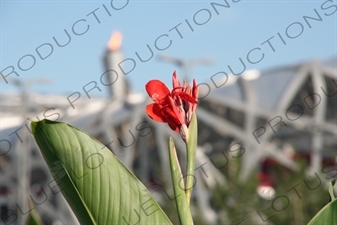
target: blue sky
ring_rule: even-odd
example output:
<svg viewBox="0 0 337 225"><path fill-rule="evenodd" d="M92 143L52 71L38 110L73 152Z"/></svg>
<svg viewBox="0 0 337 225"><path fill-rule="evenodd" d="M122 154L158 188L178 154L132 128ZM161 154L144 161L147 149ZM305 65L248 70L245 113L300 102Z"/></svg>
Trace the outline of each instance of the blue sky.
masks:
<svg viewBox="0 0 337 225"><path fill-rule="evenodd" d="M158 55L165 54L188 60L208 57L213 59L214 63L210 65L198 65L191 70L192 77L199 82L208 82L211 76L221 71L230 73L228 66L238 71L242 67L239 58L243 60L248 69L268 69L309 60L324 60L337 55L337 1L274 1L242 0L237 2L229 0L226 8L212 3L225 5L226 1L221 0L207 1L129 1L125 0L115 1L1 1L0 71L5 75L11 73L13 67L20 76L18 77L13 73L8 76L8 85L0 75L1 92L18 90L11 79L15 77L23 82L49 77L52 83L31 86L30 91L43 93L70 94L77 91L83 93L82 87L94 80L103 91L93 90L90 94L98 96L107 96L107 89L100 82L100 77L104 72L103 56L112 31L117 30L122 31L124 57L134 59L136 63L134 70L124 77L129 80L134 91L143 92L145 83L151 79L160 79L170 85L172 73L175 69L182 78L183 71L173 64L158 60ZM65 28L71 37L69 44L63 47L58 47L53 38L66 41ZM141 62L134 52L145 57L150 55L147 45L153 50L154 55L148 62ZM158 40L158 45L165 46L170 39L172 43L165 51L156 49L155 40L163 34L167 35ZM51 51L48 46L53 45L53 50L49 56L42 61L35 50L44 44L40 54L47 54ZM84 31L89 24L89 29L84 35L75 35L72 30L73 23L80 20L76 26L77 32ZM252 50L248 58L253 62L259 60L264 53L263 59L257 63L248 63L247 54ZM131 66L125 63L126 72ZM186 20L192 26L193 32L188 26ZM108 10L111 16L107 12L104 7Z"/></svg>

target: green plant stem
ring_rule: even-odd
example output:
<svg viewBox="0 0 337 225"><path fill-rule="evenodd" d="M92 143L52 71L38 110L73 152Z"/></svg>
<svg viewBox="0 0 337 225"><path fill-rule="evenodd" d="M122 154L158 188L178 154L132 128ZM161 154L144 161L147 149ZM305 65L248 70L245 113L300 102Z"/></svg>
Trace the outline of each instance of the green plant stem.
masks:
<svg viewBox="0 0 337 225"><path fill-rule="evenodd" d="M197 138L197 118L195 112L192 116L191 122L190 122L188 130L188 138L186 142L187 156L187 166L185 191L188 205L190 205L190 200L194 186L197 181L194 176L195 164L196 158Z"/></svg>
<svg viewBox="0 0 337 225"><path fill-rule="evenodd" d="M176 205L178 212L178 216L181 224L184 225L193 225L193 221L190 210L189 206L185 197L185 189L184 182L181 170L177 156L175 146L172 137L170 137L169 142L169 148L170 164L174 193Z"/></svg>

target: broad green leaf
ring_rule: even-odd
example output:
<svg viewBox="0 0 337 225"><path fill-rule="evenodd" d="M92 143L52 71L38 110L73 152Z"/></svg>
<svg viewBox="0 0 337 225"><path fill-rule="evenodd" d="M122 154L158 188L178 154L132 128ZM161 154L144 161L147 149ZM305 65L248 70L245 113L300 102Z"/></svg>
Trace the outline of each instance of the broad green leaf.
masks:
<svg viewBox="0 0 337 225"><path fill-rule="evenodd" d="M169 147L170 165L173 184L174 194L180 222L183 225L193 225L193 220L191 214L189 205L188 205L185 193L184 179L183 178L179 162L177 156L175 146L172 137L170 137L169 140Z"/></svg>
<svg viewBox="0 0 337 225"><path fill-rule="evenodd" d="M337 200L334 200L328 204L322 209L316 215L308 224L309 225L337 225Z"/></svg>
<svg viewBox="0 0 337 225"><path fill-rule="evenodd" d="M197 131L198 133L197 126L197 118L195 113L193 113L192 117L188 130L189 130L188 139L186 144L187 152L187 164L186 185L186 195L188 204L190 204L190 199L192 194L192 190L194 185L196 181L195 180L194 174L196 157L197 139Z"/></svg>
<svg viewBox="0 0 337 225"><path fill-rule="evenodd" d="M309 225L326 225L324 224L331 225L337 225L337 201L334 195L333 191L333 187L335 183L335 180L334 180L329 184L329 188L328 190L331 198L331 202L324 207L323 209L318 212L315 216L309 223Z"/></svg>
<svg viewBox="0 0 337 225"><path fill-rule="evenodd" d="M109 225L116 224L120 225L125 224L172 224L169 220L160 207L149 192L139 180L102 144L82 131L70 125L60 122L45 120L31 123L33 135L50 169L62 192L81 224Z"/></svg>

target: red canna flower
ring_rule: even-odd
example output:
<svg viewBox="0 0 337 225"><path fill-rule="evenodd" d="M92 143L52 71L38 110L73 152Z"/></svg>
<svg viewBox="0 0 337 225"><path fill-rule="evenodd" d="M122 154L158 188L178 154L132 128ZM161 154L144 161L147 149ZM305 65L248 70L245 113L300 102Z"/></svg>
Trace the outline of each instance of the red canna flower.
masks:
<svg viewBox="0 0 337 225"><path fill-rule="evenodd" d="M171 92L164 83L159 80L152 80L147 83L145 87L147 92L151 98L155 103L147 105L146 110L148 116L152 119L158 122L163 122L168 124L172 130L182 133L182 129L183 130L187 128L191 120L192 114L195 112L198 101L197 99L198 93L198 88L194 79L192 89L184 80L184 84L182 87L177 77L176 72L174 72L172 78L173 88Z"/></svg>

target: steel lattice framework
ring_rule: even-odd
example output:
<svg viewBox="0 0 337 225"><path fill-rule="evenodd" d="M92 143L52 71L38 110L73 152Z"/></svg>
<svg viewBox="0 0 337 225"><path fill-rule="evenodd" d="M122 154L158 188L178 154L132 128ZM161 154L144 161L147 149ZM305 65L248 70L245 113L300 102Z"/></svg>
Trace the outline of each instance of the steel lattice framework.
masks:
<svg viewBox="0 0 337 225"><path fill-rule="evenodd" d="M245 181L253 169L265 158L272 158L293 171L299 167L289 156L289 148L301 152L307 152L313 154L308 173L312 174L321 170L322 157L335 157L337 145L337 57L331 60L324 62L308 62L263 72L249 70L240 76L225 76L211 80L200 87L200 103L197 110L199 125L199 142L196 167L200 172L195 172L196 180L194 196L195 205L209 223L215 222L218 216L210 205L210 192L217 184L226 185L226 178L220 171L219 159L223 157L222 153L233 154L228 150L235 145L235 149L244 148L244 154L240 155L242 159L241 181ZM123 163L139 177L152 192L156 199L163 204L166 200L164 192L172 196L167 147L168 136L174 136L181 162L185 162L184 144L176 134L163 124L155 123L145 115L145 107L148 98L142 94L129 94L125 99L109 98L92 98L88 100L79 100L74 110L68 103L65 96L56 96L32 94L28 96L9 94L1 97L1 108L0 183L0 196L1 224L23 224L30 210L27 199L31 198L37 206L37 210L47 224L72 224L78 222L58 189L30 133L29 125L26 121L27 115L41 119L45 117L49 119L63 121L78 127L98 139L120 158Z"/></svg>

